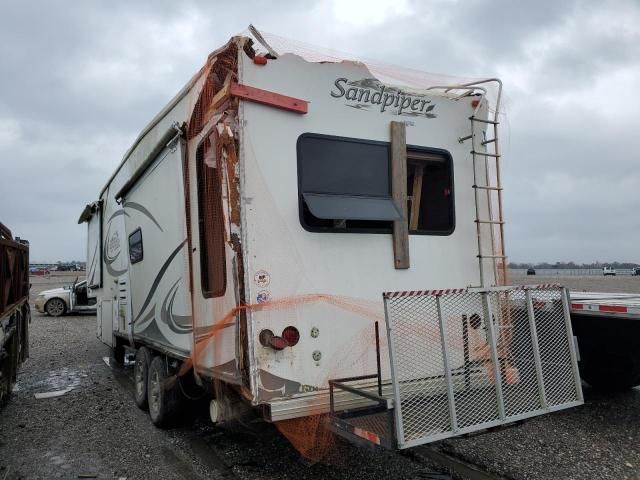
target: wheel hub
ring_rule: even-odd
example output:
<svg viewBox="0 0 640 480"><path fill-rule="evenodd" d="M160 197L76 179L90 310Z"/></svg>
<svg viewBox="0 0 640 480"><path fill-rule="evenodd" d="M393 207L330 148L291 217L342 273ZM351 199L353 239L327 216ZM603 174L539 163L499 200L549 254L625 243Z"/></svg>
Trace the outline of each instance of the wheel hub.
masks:
<svg viewBox="0 0 640 480"><path fill-rule="evenodd" d="M62 301L58 299L54 299L49 302L47 309L47 312L52 315L56 316L62 314L64 310L64 305Z"/></svg>

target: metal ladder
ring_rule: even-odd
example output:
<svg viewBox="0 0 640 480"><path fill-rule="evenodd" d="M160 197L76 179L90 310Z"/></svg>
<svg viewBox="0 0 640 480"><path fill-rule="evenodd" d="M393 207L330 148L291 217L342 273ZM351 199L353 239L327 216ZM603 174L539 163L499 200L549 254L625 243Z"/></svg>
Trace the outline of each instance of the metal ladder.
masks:
<svg viewBox="0 0 640 480"><path fill-rule="evenodd" d="M494 286L500 283L500 273L504 282L506 278L506 263L507 257L504 251L504 220L502 202L502 190L500 168L500 158L498 130L498 116L502 82L496 79L491 79L498 82L499 88L495 114L493 120L480 118L476 116L481 104L482 97L473 113L469 118L471 125L471 134L458 139L461 144L470 139L473 171L473 182L475 210L475 219L478 251L477 255L480 277L480 286L486 288L484 270L486 260L490 260L494 276ZM482 225L488 225L490 230L491 248L491 254L484 254L483 246ZM484 159L484 176L487 184L479 184L478 164L480 159ZM489 218L481 218L482 191L486 192L487 209ZM491 177L489 163L492 158L495 162L495 185L490 184ZM478 125L488 127L480 129L483 133L481 141L478 138ZM491 128L493 136L487 139L487 132ZM496 200L497 208L497 215L494 215L494 200ZM493 145L493 153L487 150L487 145ZM466 87L473 86L477 88L477 84L466 85ZM499 228L496 236L495 226ZM486 95L486 90L481 89Z"/></svg>
<svg viewBox="0 0 640 480"><path fill-rule="evenodd" d="M506 255L504 255L504 221L502 203L502 190L500 170L500 156L498 142L498 119L490 120L477 118L475 112L470 118L471 126L471 134L459 139L460 144L471 139L471 150L473 170L473 183L475 206L475 218L480 278L480 286L485 288L484 261L490 260L494 275L494 285L499 284L499 269L503 279L506 279ZM488 225L490 230L491 248L491 254L484 254L483 245L482 225ZM488 218L482 218L480 205L482 201L482 191L486 192L486 199L488 210ZM485 125L492 129L493 136L487 139L486 129L482 129L482 140L478 139L477 124ZM478 170L480 159L484 159L484 174L487 184L479 184L478 180L480 176ZM496 185L490 185L491 173L488 165L492 158L495 162L495 171ZM494 215L494 202L493 191L497 196L497 215ZM489 152L485 147L493 143L493 153ZM493 226L498 226L497 236ZM500 243L496 243L497 237ZM501 264L500 269L497 263Z"/></svg>
<svg viewBox="0 0 640 480"><path fill-rule="evenodd" d="M504 250L504 222L502 202L502 190L500 168L500 156L498 138L498 112L500 112L500 104L502 89L502 82L496 78L490 78L485 80L456 85L440 86L431 86L426 90L442 90L458 100L467 97L480 94L473 113L469 118L471 123L471 134L458 139L459 143L463 143L467 140L471 140L471 151L473 167L473 180L477 242L480 279L480 288L493 285L485 285L484 260L491 260L494 276L494 286L500 284L499 269L502 276L502 281L506 283L507 259ZM483 101L487 95L487 89L483 86L490 83L496 83L498 87L493 120L477 118L477 113ZM484 184L478 184L478 163L479 157L484 158L485 176L486 180L490 183L490 173L489 162L491 158L495 160L496 185ZM491 241L491 255L483 255L482 232L482 225L489 225ZM484 130L482 139L478 145L476 124L486 125L492 128L493 137L488 139ZM485 191L488 209L489 218L480 218L481 191ZM493 191L497 196L497 219L494 215ZM493 144L493 153L485 151L480 151L479 147L484 147ZM498 225L499 249L494 229ZM501 264L500 270L497 263Z"/></svg>

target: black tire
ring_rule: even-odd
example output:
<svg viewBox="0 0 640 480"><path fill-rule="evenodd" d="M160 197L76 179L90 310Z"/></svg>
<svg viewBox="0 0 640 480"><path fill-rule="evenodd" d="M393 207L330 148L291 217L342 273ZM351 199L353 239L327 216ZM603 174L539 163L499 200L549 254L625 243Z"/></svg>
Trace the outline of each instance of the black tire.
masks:
<svg viewBox="0 0 640 480"><path fill-rule="evenodd" d="M126 351L124 343L122 339L115 336L113 340L114 345L112 348L112 357L115 361L121 365L124 365L125 361L125 357Z"/></svg>
<svg viewBox="0 0 640 480"><path fill-rule="evenodd" d="M147 390L148 394L149 415L153 423L158 427L164 428L170 425L174 419L179 399L179 389L176 375L168 375L166 359L164 356L156 356L152 361L149 367Z"/></svg>
<svg viewBox="0 0 640 480"><path fill-rule="evenodd" d="M143 410L148 410L148 393L147 389L149 365L151 364L153 356L150 350L145 347L140 347L136 352L134 368L134 397L136 405Z"/></svg>
<svg viewBox="0 0 640 480"><path fill-rule="evenodd" d="M66 304L63 299L57 298L52 298L46 302L44 309L47 314L53 317L57 317L61 316L65 314L67 309Z"/></svg>

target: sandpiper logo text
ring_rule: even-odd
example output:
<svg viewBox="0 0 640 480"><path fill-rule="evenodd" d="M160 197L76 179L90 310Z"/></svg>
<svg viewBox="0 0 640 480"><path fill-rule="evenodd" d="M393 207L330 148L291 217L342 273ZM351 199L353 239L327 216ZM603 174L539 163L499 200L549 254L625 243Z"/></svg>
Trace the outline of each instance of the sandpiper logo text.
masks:
<svg viewBox="0 0 640 480"><path fill-rule="evenodd" d="M395 115L422 116L429 118L437 117L433 112L435 106L429 96L405 92L395 87L388 86L373 78L351 81L346 78L337 78L334 83L334 88L330 91L330 95L335 98L344 98L346 101L345 105L353 108L367 110L377 110L381 112L388 112Z"/></svg>

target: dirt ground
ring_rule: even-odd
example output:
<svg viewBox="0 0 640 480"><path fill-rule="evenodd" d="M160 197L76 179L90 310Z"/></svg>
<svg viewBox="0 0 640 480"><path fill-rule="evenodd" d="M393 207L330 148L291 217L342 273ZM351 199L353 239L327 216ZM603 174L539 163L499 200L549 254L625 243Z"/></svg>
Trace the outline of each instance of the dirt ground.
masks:
<svg viewBox="0 0 640 480"><path fill-rule="evenodd" d="M108 366L104 360L110 350L95 338L95 316L70 316L55 319L34 312L31 328L31 357L21 370L13 397L0 411L0 480L66 478L139 479L243 478L348 479L412 479L449 478L445 467L428 460L430 452L440 452L478 466L480 474L456 478L567 479L640 479L640 393L637 389L614 395L602 395L584 387L586 405L530 420L512 427L474 436L443 441L400 454L360 449L339 440L328 462L308 465L273 426L263 422L214 428L207 419L206 405L192 406L177 427L162 431L152 425L147 414L136 407L132 398L131 369ZM512 279L512 283L562 283L573 289L590 289L604 291L640 291L640 277L575 278L522 277ZM73 274L33 279L32 293L73 281ZM33 394L73 387L61 397L36 400Z"/></svg>

